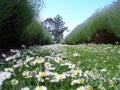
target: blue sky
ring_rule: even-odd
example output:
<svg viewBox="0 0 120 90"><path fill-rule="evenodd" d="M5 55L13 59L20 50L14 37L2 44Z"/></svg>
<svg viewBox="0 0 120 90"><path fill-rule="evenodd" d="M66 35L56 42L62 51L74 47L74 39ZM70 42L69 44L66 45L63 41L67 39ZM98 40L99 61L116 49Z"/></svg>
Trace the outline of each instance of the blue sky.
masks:
<svg viewBox="0 0 120 90"><path fill-rule="evenodd" d="M110 4L114 1L116 0L44 0L45 4L45 9L44 7L41 13L41 15L43 18L44 19L49 18L47 17L53 18L58 14L62 16L63 17L63 21L67 23L65 24L70 30L74 29L77 25L83 22L89 17L98 9L102 8L106 5Z"/></svg>

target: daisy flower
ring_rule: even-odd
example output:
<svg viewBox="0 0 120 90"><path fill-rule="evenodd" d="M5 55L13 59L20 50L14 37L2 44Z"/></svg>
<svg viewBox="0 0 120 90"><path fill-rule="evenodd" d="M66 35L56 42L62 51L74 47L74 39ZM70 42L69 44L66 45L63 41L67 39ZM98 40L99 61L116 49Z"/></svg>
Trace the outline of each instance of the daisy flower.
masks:
<svg viewBox="0 0 120 90"><path fill-rule="evenodd" d="M84 79L80 79L78 80L80 84L83 83L84 83Z"/></svg>
<svg viewBox="0 0 120 90"><path fill-rule="evenodd" d="M11 68L5 68L4 70L7 72L12 72L15 71Z"/></svg>
<svg viewBox="0 0 120 90"><path fill-rule="evenodd" d="M87 89L83 86L79 87L75 90L85 90Z"/></svg>
<svg viewBox="0 0 120 90"><path fill-rule="evenodd" d="M78 57L81 56L77 53L74 53L73 56L74 57Z"/></svg>
<svg viewBox="0 0 120 90"><path fill-rule="evenodd" d="M12 79L11 82L12 85L17 85L18 84L18 80L14 79Z"/></svg>
<svg viewBox="0 0 120 90"><path fill-rule="evenodd" d="M67 77L65 76L66 75L60 74L56 76L56 79L61 80L65 79Z"/></svg>
<svg viewBox="0 0 120 90"><path fill-rule="evenodd" d="M20 89L22 90L30 90L30 88L26 87L22 88Z"/></svg>
<svg viewBox="0 0 120 90"><path fill-rule="evenodd" d="M44 62L45 61L41 56L40 58L36 58L33 63L34 64L38 64L36 63L40 64Z"/></svg>
<svg viewBox="0 0 120 90"><path fill-rule="evenodd" d="M2 85L4 80L11 77L11 73L9 72L0 72L0 89Z"/></svg>
<svg viewBox="0 0 120 90"><path fill-rule="evenodd" d="M51 68L51 66L50 62L45 62L44 67L45 65L46 70L47 69Z"/></svg>
<svg viewBox="0 0 120 90"><path fill-rule="evenodd" d="M93 90L91 86L89 85L87 85L86 88L86 90Z"/></svg>
<svg viewBox="0 0 120 90"><path fill-rule="evenodd" d="M30 71L24 71L22 74L25 78L29 78L30 76Z"/></svg>
<svg viewBox="0 0 120 90"><path fill-rule="evenodd" d="M9 72L0 72L0 81L3 80L4 80L11 77L11 73Z"/></svg>
<svg viewBox="0 0 120 90"><path fill-rule="evenodd" d="M43 86L38 86L34 89L37 90L47 90L47 87Z"/></svg>
<svg viewBox="0 0 120 90"><path fill-rule="evenodd" d="M76 84L79 84L79 81L77 80L73 80L71 83L72 86Z"/></svg>

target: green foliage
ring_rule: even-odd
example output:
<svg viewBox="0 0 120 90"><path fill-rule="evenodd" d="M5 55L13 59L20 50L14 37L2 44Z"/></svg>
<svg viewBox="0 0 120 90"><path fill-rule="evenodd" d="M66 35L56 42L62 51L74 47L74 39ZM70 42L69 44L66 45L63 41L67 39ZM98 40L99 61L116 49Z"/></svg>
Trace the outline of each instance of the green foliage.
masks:
<svg viewBox="0 0 120 90"><path fill-rule="evenodd" d="M49 44L53 42L52 39L52 37L50 35L40 23L41 22L39 22L36 20L34 20L31 24L30 23L22 33L20 37L20 42L21 40L22 44L26 45L41 44Z"/></svg>
<svg viewBox="0 0 120 90"><path fill-rule="evenodd" d="M24 27L29 24L33 18L33 16L34 16L32 11L32 7L30 7L27 1L28 0L23 0L25 1L21 0L17 1L18 0L2 0L0 3L0 9L1 7L0 11L1 9L0 14L0 42L3 42L1 43L0 44L0 46L2 46L6 45L6 47L9 43L9 45L13 44L12 45L16 43L18 39L19 36L17 35L24 29L22 28L26 28Z"/></svg>
<svg viewBox="0 0 120 90"><path fill-rule="evenodd" d="M106 30L110 32L111 33L115 34L116 37L120 39L120 2L119 0L115 2L110 5L108 5L102 9L96 11L96 13L95 13L89 18L81 24L76 27L70 34L70 35L67 36L63 42L64 43L72 44L76 44L85 42L89 42L95 33L99 30Z"/></svg>
<svg viewBox="0 0 120 90"><path fill-rule="evenodd" d="M64 26L65 24L65 22L63 22L62 17L59 15L58 15L54 18L47 18L47 19L43 21L43 24L45 27L50 33L53 37L54 41L57 43L59 43L63 37L63 32L69 28Z"/></svg>
<svg viewBox="0 0 120 90"><path fill-rule="evenodd" d="M35 12L39 10L39 7L42 5L38 5L39 3L43 4L40 1L42 0L37 1L39 0L34 0L34 4L33 2L29 0L30 1L26 0L1 0L0 3L0 43L1 41L0 46L0 48L7 48L11 46L14 46L19 45L20 41L19 42L19 37L22 32L26 27L26 26L32 22L35 17L37 17L38 13L39 12Z"/></svg>

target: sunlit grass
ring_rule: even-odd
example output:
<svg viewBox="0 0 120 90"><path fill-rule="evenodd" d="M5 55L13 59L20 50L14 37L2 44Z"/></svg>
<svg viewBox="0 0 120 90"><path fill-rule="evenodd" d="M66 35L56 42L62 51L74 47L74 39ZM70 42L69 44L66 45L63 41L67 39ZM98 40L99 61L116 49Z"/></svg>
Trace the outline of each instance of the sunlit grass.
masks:
<svg viewBox="0 0 120 90"><path fill-rule="evenodd" d="M13 56L8 57L7 56L5 60L6 60L5 64L1 64L0 67L0 84L1 90L19 90L23 89L28 90L57 90L119 90L120 86L120 76L119 78L120 72L120 63L119 65L120 59L119 61L120 55L120 46L114 45L116 46L110 45L99 45L91 44L85 45L87 44L82 44L80 45L75 45L71 46L67 45L59 45L40 47L32 47L26 50L21 51L17 51L17 54Z"/></svg>

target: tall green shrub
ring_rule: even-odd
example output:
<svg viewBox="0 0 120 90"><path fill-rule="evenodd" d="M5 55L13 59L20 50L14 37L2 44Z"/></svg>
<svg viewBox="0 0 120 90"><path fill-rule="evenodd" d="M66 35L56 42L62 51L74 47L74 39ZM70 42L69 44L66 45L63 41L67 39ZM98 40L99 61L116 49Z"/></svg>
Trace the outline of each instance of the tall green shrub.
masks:
<svg viewBox="0 0 120 90"><path fill-rule="evenodd" d="M26 0L0 0L0 48L5 48L13 46L19 45L20 41L19 42L19 37L22 32L27 25L31 23L34 18L37 14L35 11L35 5L36 7L38 2L36 2L35 1L39 1L38 0L34 0L34 4L29 0L30 1ZM39 6L38 7L39 9Z"/></svg>
<svg viewBox="0 0 120 90"><path fill-rule="evenodd" d="M22 44L26 45L41 44L52 44L53 42L52 38L48 32L47 29L46 31L44 27L43 27L41 23L36 20L34 20L31 24L30 23L22 33L20 37L20 42L21 40Z"/></svg>
<svg viewBox="0 0 120 90"><path fill-rule="evenodd" d="M92 39L97 37L99 39L104 39L104 42L107 37L108 39L112 41L108 41L107 39L108 44L109 42L112 43L116 43L114 42L119 41L120 43L120 0L116 0L118 1L111 3L113 4L108 5L102 9L96 10L98 11L94 13L94 14L81 24L76 27L63 41L63 43L71 44L75 44L82 43L90 42ZM101 37L104 36L106 37ZM105 32L107 33L104 33ZM113 36L110 36L111 35ZM102 41L101 42L102 44Z"/></svg>

